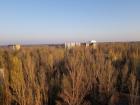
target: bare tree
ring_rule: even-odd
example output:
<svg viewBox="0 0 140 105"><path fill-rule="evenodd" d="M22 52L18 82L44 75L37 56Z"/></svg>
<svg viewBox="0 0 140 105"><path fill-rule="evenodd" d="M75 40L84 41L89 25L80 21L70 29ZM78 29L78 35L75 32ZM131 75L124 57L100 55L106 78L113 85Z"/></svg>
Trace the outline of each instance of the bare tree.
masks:
<svg viewBox="0 0 140 105"><path fill-rule="evenodd" d="M82 105L84 102L84 98L87 93L90 89L91 84L89 80L89 74L88 76L87 72L84 67L83 62L79 59L77 58L81 56L80 55L76 55L76 53L73 57L71 56L70 55L67 59L67 64L66 64L68 71L69 72L67 76L64 77L63 82L63 88L62 92L60 96L63 98L66 105Z"/></svg>

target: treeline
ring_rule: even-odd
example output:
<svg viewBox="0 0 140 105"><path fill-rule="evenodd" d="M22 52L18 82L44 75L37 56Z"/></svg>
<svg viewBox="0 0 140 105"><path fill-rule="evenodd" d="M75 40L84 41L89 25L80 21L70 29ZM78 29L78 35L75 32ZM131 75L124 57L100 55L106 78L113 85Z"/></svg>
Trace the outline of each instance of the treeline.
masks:
<svg viewBox="0 0 140 105"><path fill-rule="evenodd" d="M99 44L96 49L91 47L77 47L70 49L59 48L49 47L24 47L18 51L14 51L10 49L1 48L0 51L0 105L114 105L115 101L118 97L113 94L124 94L130 97L124 101L126 105L140 105L137 103L140 103L138 99L140 95L140 44L138 43L110 43L104 44Z"/></svg>

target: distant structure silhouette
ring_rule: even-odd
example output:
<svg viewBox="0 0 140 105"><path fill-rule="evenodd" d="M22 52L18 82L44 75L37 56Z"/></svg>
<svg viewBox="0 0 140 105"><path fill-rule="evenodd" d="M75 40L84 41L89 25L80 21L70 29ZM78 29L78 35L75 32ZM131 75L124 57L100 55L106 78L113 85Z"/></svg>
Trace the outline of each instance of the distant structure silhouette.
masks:
<svg viewBox="0 0 140 105"><path fill-rule="evenodd" d="M20 50L21 46L20 44L15 44L13 45L8 45L8 47L14 50Z"/></svg>
<svg viewBox="0 0 140 105"><path fill-rule="evenodd" d="M94 40L90 40L92 41L85 42L79 43L81 42L71 42L65 43L65 48L69 48L68 49L78 46L85 46L86 47L93 46L95 49L97 45L97 42Z"/></svg>

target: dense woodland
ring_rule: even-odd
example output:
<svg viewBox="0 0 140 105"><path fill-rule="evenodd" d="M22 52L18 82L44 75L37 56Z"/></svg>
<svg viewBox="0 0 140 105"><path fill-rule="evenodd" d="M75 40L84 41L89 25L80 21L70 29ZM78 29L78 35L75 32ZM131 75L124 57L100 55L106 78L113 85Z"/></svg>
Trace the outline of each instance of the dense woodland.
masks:
<svg viewBox="0 0 140 105"><path fill-rule="evenodd" d="M9 48L0 48L0 101L0 105L140 105L140 42L136 43L104 43L98 44L96 49L91 47L75 47L70 49L66 49L61 47L46 47L48 46L38 47L29 47L23 46L19 51L15 51Z"/></svg>

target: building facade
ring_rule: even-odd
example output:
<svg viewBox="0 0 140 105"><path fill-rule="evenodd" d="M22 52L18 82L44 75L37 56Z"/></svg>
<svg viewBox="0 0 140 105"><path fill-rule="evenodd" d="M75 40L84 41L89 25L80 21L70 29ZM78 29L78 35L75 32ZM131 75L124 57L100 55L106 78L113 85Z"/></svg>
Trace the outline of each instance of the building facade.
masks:
<svg viewBox="0 0 140 105"><path fill-rule="evenodd" d="M14 50L20 50L21 46L20 44L16 44L14 45L8 45L8 47Z"/></svg>

